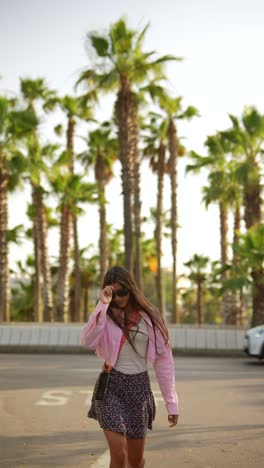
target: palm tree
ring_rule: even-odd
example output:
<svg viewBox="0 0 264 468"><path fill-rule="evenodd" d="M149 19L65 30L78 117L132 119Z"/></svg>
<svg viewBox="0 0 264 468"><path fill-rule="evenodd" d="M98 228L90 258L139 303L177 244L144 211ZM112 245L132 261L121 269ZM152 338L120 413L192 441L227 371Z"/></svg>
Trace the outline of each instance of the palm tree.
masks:
<svg viewBox="0 0 264 468"><path fill-rule="evenodd" d="M234 215L233 233L232 250L232 267L236 269L239 266L240 260L238 245L239 241L239 234L241 227L241 221L242 217L241 213L242 207L242 194L241 187L238 183L236 178L234 174L233 166L233 162L232 160L229 166L233 182L233 195L231 203ZM234 303L233 312L230 318L230 323L233 324L243 326L243 297L241 288L238 288L238 290L233 290L232 294L234 298Z"/></svg>
<svg viewBox="0 0 264 468"><path fill-rule="evenodd" d="M109 266L109 248L107 234L106 203L105 186L109 183L113 176L113 164L117 158L117 152L118 148L116 139L111 137L112 128L109 122L104 122L100 127L89 133L88 139L86 140L88 147L88 152L82 153L80 157L86 169L91 165L93 165L96 179L98 186L99 216L100 229L99 244L100 268L100 277L102 283L105 272Z"/></svg>
<svg viewBox="0 0 264 468"><path fill-rule="evenodd" d="M240 236L239 249L239 254L243 262L247 265L250 272L253 292L253 311L264 311L264 279L263 275L264 255L264 224L256 224L248 229L247 233ZM259 315L259 322L251 323L255 326L256 325L263 324L263 320L260 324L261 317ZM253 319L258 317L253 315Z"/></svg>
<svg viewBox="0 0 264 468"><path fill-rule="evenodd" d="M35 209L35 214L33 222L34 246L34 252L36 276L35 281L35 297L34 316L39 319L42 315L41 310L41 291L43 287L43 317L44 321L48 321L53 320L53 301L51 277L48 250L48 235L46 213L43 197L46 192L43 186L42 180L43 174L47 173L47 167L45 161L45 157L52 158L57 147L52 145L48 145L42 146L36 129L28 135L26 144L28 176L31 184L32 196L32 202ZM20 79L20 87L23 98L27 102L28 108L35 112L39 105L45 106L46 101L54 95L53 91L49 90L45 83L44 79L40 78L35 80L25 79ZM43 285L41 285L41 275L43 278Z"/></svg>
<svg viewBox="0 0 264 468"><path fill-rule="evenodd" d="M168 163L169 167L169 172L171 187L171 215L170 219L171 227L171 239L173 266L172 277L172 321L178 323L180 319L178 311L177 296L177 246L178 242L177 238L178 222L178 212L177 195L178 183L177 179L178 165L178 158L183 155L185 151L184 147L180 143L177 133L176 121L184 119L190 119L198 115L197 109L192 106L190 106L183 111L182 106L182 97L173 98L168 95L162 87L151 84L149 87L149 91L153 98L158 100L160 108L165 111L167 119L167 132L169 155L169 159Z"/></svg>
<svg viewBox="0 0 264 468"><path fill-rule="evenodd" d="M264 295L264 282L259 281L257 284L258 288L256 291L256 284L253 272L261 272L263 267L264 257L264 224L256 224L247 230L245 234L238 233L238 236L236 248L239 259L239 263L228 265L230 274L227 280L224 281L223 286L224 290L240 291L242 297L242 292L251 288L253 298L252 305L254 311L254 299L257 298L258 304L262 299L262 308L264 305L263 299ZM240 316L237 320L241 320Z"/></svg>
<svg viewBox="0 0 264 468"><path fill-rule="evenodd" d="M142 269L140 239L141 235L141 224L140 177L139 170L140 164L138 144L139 138L138 105L138 87L152 78L159 79L163 78L163 64L168 61L177 59L171 56L165 56L153 59L154 52L146 53L142 51L142 46L148 26L138 33L128 28L125 20L122 18L110 26L109 33L103 36L93 32L88 34L88 45L95 56L94 69L90 69L83 72L80 77L79 82L84 81L90 86L90 90L99 89L107 92L112 91L117 91L117 96L115 104L115 113L118 130L119 150L119 156L122 168L123 205L124 221L125 253L125 267L133 273L133 228L134 226L136 251L135 260L135 278L140 288L142 284Z"/></svg>
<svg viewBox="0 0 264 468"><path fill-rule="evenodd" d="M48 235L49 223L48 214L49 210L44 201L48 194L48 192L41 182L42 175L48 178L48 174L50 169L46 163L46 159L53 160L58 145L48 145L41 147L39 143L35 141L35 135L32 141L30 136L27 143L29 160L27 162L26 172L30 181L32 186L33 220L33 232L36 267L36 280L35 287L38 283L38 272L40 272L39 277L42 275L43 281L43 321L54 321L54 311L52 285L51 272L48 250ZM39 314L35 317L40 319Z"/></svg>
<svg viewBox="0 0 264 468"><path fill-rule="evenodd" d="M58 317L62 318L67 313L63 308L67 301L63 297L62 292L67 293L69 279L70 269L69 264L70 260L69 256L70 248L69 242L73 233L74 257L74 310L74 317L79 316L81 304L81 278L79 241L77 219L76 213L72 210L70 206L64 206L62 203L60 217L61 217L60 230L60 248L65 250L60 251L61 264L60 262L57 279L57 291L61 291L57 296L56 309ZM93 120L93 112L87 100L82 97L75 97L67 95L62 98L53 95L45 104L45 110L49 111L54 109L58 105L65 114L67 118L66 142L66 151L62 162L67 168L69 174L75 175L75 161L74 146L75 130L77 122L81 120L87 122ZM60 135L62 132L62 127L58 125L57 131Z"/></svg>
<svg viewBox="0 0 264 468"><path fill-rule="evenodd" d="M59 161L58 164L53 166L52 173L49 178L52 188L59 198L60 225L60 233L59 266L57 274L56 314L56 320L61 321L68 321L70 278L71 229L72 221L72 217L80 214L79 203L96 202L96 188L94 184L82 182L82 177L76 174L73 175L63 171ZM74 312L75 321L79 319L80 308Z"/></svg>
<svg viewBox="0 0 264 468"><path fill-rule="evenodd" d="M221 262L222 266L228 264L228 210L234 199L230 197L230 193L228 185L228 178L226 172L219 170L210 173L208 177L209 185L202 188L204 196L203 197L203 201L207 207L212 203L217 202L219 206L220 220L220 235L221 257ZM222 298L222 312L225 324L235 324L237 315L236 306L236 301L234 297L229 291L224 291ZM224 267L222 270L222 282L228 277L228 271Z"/></svg>
<svg viewBox="0 0 264 468"><path fill-rule="evenodd" d="M8 246L7 232L8 230L8 190L14 190L18 185L24 166L24 159L19 149L19 142L23 138L36 127L38 123L36 115L32 110L19 107L16 100L0 96L0 321L10 321L10 300L9 277Z"/></svg>
<svg viewBox="0 0 264 468"><path fill-rule="evenodd" d="M192 258L187 262L183 264L189 268L190 272L188 276L190 280L196 284L197 290L197 302L198 324L201 325L204 323L204 285L207 278L207 275L205 271L206 266L208 265L209 259L208 257L202 255L194 254Z"/></svg>
<svg viewBox="0 0 264 468"><path fill-rule="evenodd" d="M229 262L228 255L228 212L230 208L235 208L234 243L236 239L236 231L239 226L239 220L240 212L239 208L240 194L239 187L235 180L232 167L233 163L230 152L230 146L223 138L220 133L214 135L208 136L205 142L208 152L208 156L201 156L193 151L189 154L193 162L187 166L187 172L197 172L204 167L209 168L210 172L208 176L208 185L203 187L203 201L207 207L212 203L217 203L219 208L220 244L220 254L222 267L224 267ZM225 291L222 298L223 315L225 323L230 324L236 324L238 301L229 291ZM228 276L228 269L222 268L222 282L226 280Z"/></svg>
<svg viewBox="0 0 264 468"><path fill-rule="evenodd" d="M240 123L237 118L231 115L232 127L228 130L221 133L224 139L230 143L233 152L236 156L237 163L236 168L236 175L238 183L241 185L243 192L244 218L247 230L252 228L250 227L260 224L262 219L262 196L261 173L261 160L263 152L264 134L264 116L259 113L254 107L245 108ZM264 315L262 291L264 279L264 268L259 266L255 268L253 267L251 273L253 284L253 305L252 326L263 323L264 319Z"/></svg>

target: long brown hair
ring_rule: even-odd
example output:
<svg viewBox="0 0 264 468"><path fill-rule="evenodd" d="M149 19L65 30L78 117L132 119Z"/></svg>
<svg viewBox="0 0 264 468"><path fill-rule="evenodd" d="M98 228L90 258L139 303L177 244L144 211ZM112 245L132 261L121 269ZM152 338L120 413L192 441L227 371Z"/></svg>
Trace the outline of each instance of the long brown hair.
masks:
<svg viewBox="0 0 264 468"><path fill-rule="evenodd" d="M159 311L143 294L138 288L130 272L123 267L119 266L114 266L107 271L104 277L103 284L103 288L114 283L118 283L129 291L131 304L136 310L145 312L148 316L152 324L154 333L156 350L157 350L156 339L156 330L159 330L166 345L169 341L168 331L162 316ZM135 349L127 328L128 322L125 314L124 320L120 314L115 313L116 309L112 300L108 308L107 313L117 326L122 329L124 334L134 350Z"/></svg>

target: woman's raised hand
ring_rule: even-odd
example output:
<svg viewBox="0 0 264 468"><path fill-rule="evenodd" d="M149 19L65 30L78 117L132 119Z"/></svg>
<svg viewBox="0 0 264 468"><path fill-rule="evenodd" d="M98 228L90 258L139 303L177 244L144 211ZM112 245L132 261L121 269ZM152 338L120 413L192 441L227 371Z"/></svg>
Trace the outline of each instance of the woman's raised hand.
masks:
<svg viewBox="0 0 264 468"><path fill-rule="evenodd" d="M110 287L109 285L100 291L99 299L100 297L101 302L106 303L104 304L109 304L111 302L112 298L112 293L113 289L111 285Z"/></svg>

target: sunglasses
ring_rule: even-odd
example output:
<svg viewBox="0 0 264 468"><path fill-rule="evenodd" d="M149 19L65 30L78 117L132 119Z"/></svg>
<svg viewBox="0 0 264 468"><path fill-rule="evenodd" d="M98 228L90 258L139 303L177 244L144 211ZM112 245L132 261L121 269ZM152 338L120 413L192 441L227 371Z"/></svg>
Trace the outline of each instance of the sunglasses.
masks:
<svg viewBox="0 0 264 468"><path fill-rule="evenodd" d="M122 288L120 289L112 292L112 298L113 300L116 296L120 297L124 297L128 295L129 293L129 292L126 288Z"/></svg>

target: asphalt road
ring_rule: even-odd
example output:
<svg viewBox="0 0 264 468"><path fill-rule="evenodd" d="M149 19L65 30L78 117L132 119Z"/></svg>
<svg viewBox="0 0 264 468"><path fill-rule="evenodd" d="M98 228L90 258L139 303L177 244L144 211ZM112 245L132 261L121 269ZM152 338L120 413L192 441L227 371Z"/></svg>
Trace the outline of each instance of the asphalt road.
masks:
<svg viewBox="0 0 264 468"><path fill-rule="evenodd" d="M146 468L172 468L176 467L197 468L206 468L235 467L239 468L264 467L264 434L263 387L264 363L249 358L189 357L175 357L176 384L180 402L180 418L178 426L172 429L168 427L166 414L153 371L150 371L152 386L156 399L158 413L152 432L149 432L146 448ZM85 468L95 466L107 467L100 458L107 448L104 438L96 422L86 417L93 386L100 367L100 362L96 357L89 355L58 355L0 354L0 432L1 438L0 453L0 466L5 468L28 467L60 467Z"/></svg>

